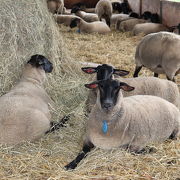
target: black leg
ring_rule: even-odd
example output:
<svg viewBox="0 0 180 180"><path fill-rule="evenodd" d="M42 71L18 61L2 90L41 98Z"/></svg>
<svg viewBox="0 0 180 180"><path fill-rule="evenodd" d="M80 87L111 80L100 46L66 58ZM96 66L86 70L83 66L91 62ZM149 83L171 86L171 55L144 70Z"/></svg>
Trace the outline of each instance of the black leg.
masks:
<svg viewBox="0 0 180 180"><path fill-rule="evenodd" d="M140 67L136 67L135 70L133 77L138 77L138 73L139 73L142 67L141 65Z"/></svg>
<svg viewBox="0 0 180 180"><path fill-rule="evenodd" d="M64 116L59 122L51 122L50 125L50 129L44 134L47 134L55 131L61 128L61 127L65 127L66 122L69 120L70 115L66 115L68 116Z"/></svg>
<svg viewBox="0 0 180 180"><path fill-rule="evenodd" d="M87 153L91 151L92 148L94 148L94 146L91 142L87 142L89 143L84 144L82 152L78 154L78 156L71 162L65 166L65 168L66 170L75 169L81 160L86 157Z"/></svg>
<svg viewBox="0 0 180 180"><path fill-rule="evenodd" d="M172 81L166 74L166 78L171 81L175 82L175 79L173 77Z"/></svg>
<svg viewBox="0 0 180 180"><path fill-rule="evenodd" d="M160 75L158 73L154 73L154 77L158 77Z"/></svg>

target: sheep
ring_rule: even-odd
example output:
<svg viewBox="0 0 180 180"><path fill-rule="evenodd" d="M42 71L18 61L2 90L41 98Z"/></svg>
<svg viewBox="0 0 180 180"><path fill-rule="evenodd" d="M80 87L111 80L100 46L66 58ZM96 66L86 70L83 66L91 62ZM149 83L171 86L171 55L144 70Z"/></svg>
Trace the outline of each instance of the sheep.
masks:
<svg viewBox="0 0 180 180"><path fill-rule="evenodd" d="M152 33L154 33L162 31L169 31L169 28L162 24L152 23L143 23L141 24L136 24L133 29L132 31L133 35L137 35L141 33L145 35Z"/></svg>
<svg viewBox="0 0 180 180"><path fill-rule="evenodd" d="M81 11L79 7L74 7L71 11L71 13L75 13L75 15L80 17L87 22L90 22L99 21L99 19L97 15L98 14L88 13Z"/></svg>
<svg viewBox="0 0 180 180"><path fill-rule="evenodd" d="M110 21L112 14L113 9L112 11L112 5L110 1L108 0L101 0L96 4L95 11L98 15L99 20L102 21L102 18L104 18L108 26L110 27Z"/></svg>
<svg viewBox="0 0 180 180"><path fill-rule="evenodd" d="M159 32L157 33L152 33L144 37L138 45L136 49L135 58L135 62L136 66L133 77L137 77L140 71L143 66L148 68L149 69L153 72L155 77L158 77L159 74L166 74L167 79L173 81L175 81L174 77L178 74L180 73L180 54L178 50L180 46L180 36L173 33L167 32Z"/></svg>
<svg viewBox="0 0 180 180"><path fill-rule="evenodd" d="M71 22L74 18L80 18L78 16L72 15L54 15L55 20L58 24L62 24L66 26L70 26Z"/></svg>
<svg viewBox="0 0 180 180"><path fill-rule="evenodd" d="M133 153L142 153L146 152L145 146L149 144L156 142L162 142L169 138L170 139L174 139L180 135L180 112L176 106L169 102L159 97L154 96L140 95L133 96L129 97L123 97L122 90L127 92L131 91L135 88L123 82L116 80L109 79L107 80L97 81L84 86L90 89L97 89L97 98L96 103L91 112L86 125L86 132L84 140L84 144L82 150L74 160L65 166L66 170L76 168L79 162L90 152L92 148L96 147L101 148L107 150L115 148L120 148L125 149Z"/></svg>
<svg viewBox="0 0 180 180"><path fill-rule="evenodd" d="M126 14L113 14L111 17L111 26L114 25L118 24L117 23L117 21L127 20L128 19L133 18L131 17L138 18L139 17L137 13L131 12L133 13L128 14L130 15Z"/></svg>
<svg viewBox="0 0 180 180"><path fill-rule="evenodd" d="M160 97L170 102L176 106L176 107L180 108L180 95L178 87L174 82L163 79L161 79L153 77L147 77L127 78L118 77L128 75L129 72L124 70L114 69L112 66L105 64L95 67L85 67L81 68L83 72L87 73L88 74L93 74L97 73L96 80L99 81L97 80L117 79L131 85L131 86L135 87L135 90L127 93L128 92L122 92L124 97L136 95L151 95ZM92 90L91 90L86 101L86 112L89 114L96 101L97 93L96 91Z"/></svg>
<svg viewBox="0 0 180 180"><path fill-rule="evenodd" d="M133 29L136 24L139 24L147 22L147 20L134 18L130 18L128 19L122 20L118 20L116 26L116 30L119 30L123 32L134 30Z"/></svg>
<svg viewBox="0 0 180 180"><path fill-rule="evenodd" d="M123 1L125 2L121 2L115 1L117 2L112 2L113 11L118 11L118 13L121 13L128 14L132 11L131 8L130 8L127 0Z"/></svg>
<svg viewBox="0 0 180 180"><path fill-rule="evenodd" d="M156 13L152 13L148 11L146 11L141 15L141 19L142 18L146 20L149 20L153 23L160 23L160 18L158 14Z"/></svg>
<svg viewBox="0 0 180 180"><path fill-rule="evenodd" d="M19 82L6 94L0 97L0 143L5 144L18 144L24 141L33 141L39 138L47 132L51 132L54 127L51 127L55 124L51 120L51 115L49 109L49 105L53 106L53 102L46 92L43 86L46 77L45 73L49 73L52 71L53 67L52 63L42 55L33 55L27 63L24 68L22 76Z"/></svg>
<svg viewBox="0 0 180 180"><path fill-rule="evenodd" d="M180 24L176 25L178 26L174 26L173 33L178 34L180 35Z"/></svg>
<svg viewBox="0 0 180 180"><path fill-rule="evenodd" d="M62 14L64 10L64 0L47 0L47 5L50 12L54 14Z"/></svg>
<svg viewBox="0 0 180 180"><path fill-rule="evenodd" d="M106 23L98 21L93 22L89 23L84 21L83 19L75 18L71 21L70 27L73 28L77 26L79 29L78 31L81 33L95 33L104 34L110 32L110 28L108 27Z"/></svg>

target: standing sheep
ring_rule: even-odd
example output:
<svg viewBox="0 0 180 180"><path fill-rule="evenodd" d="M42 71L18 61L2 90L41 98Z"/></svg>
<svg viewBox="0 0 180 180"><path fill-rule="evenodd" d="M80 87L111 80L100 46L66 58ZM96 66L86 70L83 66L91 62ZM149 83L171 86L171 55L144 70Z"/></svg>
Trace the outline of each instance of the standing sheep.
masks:
<svg viewBox="0 0 180 180"><path fill-rule="evenodd" d="M50 73L53 68L52 63L47 60L44 56L40 55L34 55L30 59L25 66L22 76L19 83L6 94L0 97L0 143L11 144L16 144L20 143L24 141L32 141L37 139L44 135L45 133L53 131L55 128L50 125L53 125L53 122L51 122L51 116L48 105L54 105L51 99L46 92L43 86L46 77L45 73ZM56 124L55 126L60 126L60 124Z"/></svg>
<svg viewBox="0 0 180 180"><path fill-rule="evenodd" d="M169 138L174 139L180 135L180 111L174 105L163 99L155 96L138 95L124 98L122 94L121 89L128 92L133 90L134 88L123 82L115 80L101 80L103 81L94 82L90 84L86 84L85 87L92 89L97 88L97 98L96 103L91 112L86 127L86 133L83 148L82 150L74 160L64 167L67 169L74 169L83 158L86 157L87 153L91 151L92 148L96 147L104 149L123 148L135 153L141 153L145 151L146 145L156 142L162 142Z"/></svg>
<svg viewBox="0 0 180 180"><path fill-rule="evenodd" d="M54 14L63 14L64 10L64 0L47 0L47 5L50 12Z"/></svg>
<svg viewBox="0 0 180 180"><path fill-rule="evenodd" d="M110 28L110 21L112 14L113 9L112 11L112 5L110 1L108 0L100 0L97 4L95 8L95 12L96 12L100 21L102 21L102 18L104 18L106 22L106 23Z"/></svg>
<svg viewBox="0 0 180 180"><path fill-rule="evenodd" d="M110 32L110 28L108 27L106 23L98 21L93 22L89 23L85 21L82 19L78 18L74 18L71 22L70 27L73 28L77 26L79 29L78 31L81 33L94 33L105 34L109 32Z"/></svg>
<svg viewBox="0 0 180 180"><path fill-rule="evenodd" d="M144 37L138 45L136 49L135 60L136 68L133 76L137 78L138 74L143 66L147 67L149 69L154 72L154 76L156 77L160 74L166 74L168 80L170 80L175 81L174 77L178 74L180 73L180 52L178 51L180 47L180 36L173 33L165 32L161 32L157 33L153 33L148 35Z"/></svg>
<svg viewBox="0 0 180 180"><path fill-rule="evenodd" d="M85 67L81 69L86 73L90 74L97 73L96 81L97 80L104 80L116 78L117 79L131 85L131 86L135 87L135 90L128 93L124 91L122 92L124 97L126 97L136 95L151 95L160 97L170 102L176 106L176 107L180 108L180 95L178 87L175 83L164 79L161 79L153 77L148 77L128 78L123 78L118 76L124 76L128 74L128 71L116 69L109 65L103 64L104 65L100 65L97 67ZM86 107L87 113L90 113L92 108L94 105L96 101L97 94L96 90L90 90L86 103Z"/></svg>

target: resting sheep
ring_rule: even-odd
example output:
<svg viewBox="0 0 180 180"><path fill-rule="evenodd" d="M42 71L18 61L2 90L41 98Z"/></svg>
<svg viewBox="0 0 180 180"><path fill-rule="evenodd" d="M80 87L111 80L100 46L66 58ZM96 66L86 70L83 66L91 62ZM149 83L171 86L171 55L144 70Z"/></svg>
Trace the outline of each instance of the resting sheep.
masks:
<svg viewBox="0 0 180 180"><path fill-rule="evenodd" d="M47 5L50 12L54 14L63 14L64 10L65 10L64 7L64 0L47 0Z"/></svg>
<svg viewBox="0 0 180 180"><path fill-rule="evenodd" d="M144 23L148 21L147 20L134 18L130 18L128 19L122 20L118 20L116 26L116 30L119 30L123 32L130 31L132 31L135 25L138 24Z"/></svg>
<svg viewBox="0 0 180 180"><path fill-rule="evenodd" d="M128 84L136 88L134 89L136 90L127 93L126 91L122 92L125 97L129 96L138 95L151 95L160 97L170 102L176 106L176 107L180 108L180 95L178 87L175 83L164 79L161 79L153 77L148 77L128 78L123 78L118 76L124 76L128 74L128 71L116 69L109 65L104 64L96 67L85 67L81 69L86 73L91 74L97 73L96 79L94 80L105 80L115 78ZM96 101L97 93L95 90L91 90L89 93L86 103L86 109L87 113L90 113L92 108L94 105Z"/></svg>
<svg viewBox="0 0 180 180"><path fill-rule="evenodd" d="M67 169L74 169L83 158L86 157L87 153L91 151L92 148L96 147L104 149L121 148L125 149L131 152L137 153L141 153L146 151L145 146L151 143L158 142L162 142L169 138L174 139L180 135L180 112L177 107L165 100L161 98L154 96L138 95L124 98L121 91L132 91L134 88L123 82L115 80L103 80L84 85L90 89L97 89L97 98L96 103L91 112L87 122L86 129L86 134L84 140L84 144L82 150L74 160L64 167Z"/></svg>
<svg viewBox="0 0 180 180"><path fill-rule="evenodd" d="M112 14L113 9L112 11L112 5L110 1L108 0L101 0L96 4L95 11L97 14L100 21L102 21L103 17L104 18L108 26L110 27L110 21Z"/></svg>
<svg viewBox="0 0 180 180"><path fill-rule="evenodd" d="M109 32L110 32L110 28L108 27L106 23L98 21L92 22L90 23L86 22L82 19L78 18L74 18L71 22L70 27L73 28L77 26L79 28L79 32L82 33L94 33L105 34Z"/></svg>
<svg viewBox="0 0 180 180"><path fill-rule="evenodd" d="M71 22L74 18L80 18L78 16L72 15L54 15L55 20L58 24L62 24L66 26L70 26Z"/></svg>
<svg viewBox="0 0 180 180"><path fill-rule="evenodd" d="M162 31L169 31L168 27L164 26L166 25L155 23L144 23L140 24L136 24L134 27L132 31L133 35L136 35L141 34L146 35L152 33L154 33Z"/></svg>
<svg viewBox="0 0 180 180"><path fill-rule="evenodd" d="M136 66L135 71L133 76L137 78L138 74L143 66L148 68L149 69L154 72L154 76L156 77L160 74L166 74L167 79L170 80L175 81L174 77L178 74L180 73L180 54L179 50L180 46L180 36L173 33L167 32L161 32L157 33L153 33L148 35L144 37L138 45L136 49L135 58L135 62Z"/></svg>
<svg viewBox="0 0 180 180"><path fill-rule="evenodd" d="M53 122L51 122L51 116L48 105L53 105L53 102L46 92L43 86L46 77L45 73L50 73L53 68L52 63L47 60L44 56L40 55L35 55L31 57L31 58L25 66L22 76L19 83L14 87L6 94L0 97L0 143L7 144L16 144L20 143L24 141L32 141L38 139L46 133L51 132L52 128Z"/></svg>
<svg viewBox="0 0 180 180"><path fill-rule="evenodd" d="M87 22L90 22L99 21L99 19L97 15L97 14L90 13L86 13L86 12L80 10L80 8L76 6L77 7L74 7L71 11L71 13L73 13L77 16L78 16Z"/></svg>

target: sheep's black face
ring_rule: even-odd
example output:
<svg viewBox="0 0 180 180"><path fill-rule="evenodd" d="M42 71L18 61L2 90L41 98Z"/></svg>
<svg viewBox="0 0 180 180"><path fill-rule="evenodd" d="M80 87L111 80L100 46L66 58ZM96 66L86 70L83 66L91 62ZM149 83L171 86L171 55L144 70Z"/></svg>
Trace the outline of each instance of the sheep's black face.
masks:
<svg viewBox="0 0 180 180"><path fill-rule="evenodd" d="M114 68L113 67L106 64L104 64L97 67L97 80L103 80L112 79L113 71L114 73Z"/></svg>
<svg viewBox="0 0 180 180"><path fill-rule="evenodd" d="M130 17L139 18L139 15L137 13L133 12L131 12L129 16Z"/></svg>
<svg viewBox="0 0 180 180"><path fill-rule="evenodd" d="M118 11L120 14L122 11L122 7L120 3L118 2L113 2L112 5L113 10Z"/></svg>
<svg viewBox="0 0 180 180"><path fill-rule="evenodd" d="M120 85L118 81L110 80L103 80L105 81L100 81L98 85L99 90L100 94L100 101L102 109L103 109L108 112L109 111L116 105L119 92L120 88Z"/></svg>
<svg viewBox="0 0 180 180"><path fill-rule="evenodd" d="M36 55L31 56L31 58L27 63L31 64L32 66L37 68L42 67L40 68L44 69L45 72L48 73L52 72L53 68L53 66L51 62L45 57L41 55L36 54Z"/></svg>
<svg viewBox="0 0 180 180"><path fill-rule="evenodd" d="M146 11L141 15L141 19L142 18L146 20L150 19L152 14L151 12L147 11Z"/></svg>
<svg viewBox="0 0 180 180"><path fill-rule="evenodd" d="M77 27L78 19L76 18L74 20L73 18L70 25L70 29L71 28Z"/></svg>
<svg viewBox="0 0 180 180"><path fill-rule="evenodd" d="M82 70L86 73L90 74L97 73L97 80L103 80L112 79L112 75L115 74L119 76L124 76L130 73L128 72L130 71L115 69L111 66L106 64L102 64L104 65L100 65L96 67L83 67Z"/></svg>
<svg viewBox="0 0 180 180"><path fill-rule="evenodd" d="M158 14L156 13L154 14L152 14L151 17L151 22L154 23L160 23L160 19Z"/></svg>
<svg viewBox="0 0 180 180"><path fill-rule="evenodd" d="M80 7L76 6L74 6L71 11L71 13L75 13L79 11L80 9Z"/></svg>
<svg viewBox="0 0 180 180"><path fill-rule="evenodd" d="M131 11L132 13L132 11L129 6L128 2L123 2L125 3L121 3L122 8L122 12L125 14L129 14Z"/></svg>
<svg viewBox="0 0 180 180"><path fill-rule="evenodd" d="M123 82L120 82L116 80L108 79L110 80L103 80L91 83L92 84L85 84L85 87L92 89L94 89L98 87L100 95L100 100L101 108L107 112L108 112L114 108L114 107L117 103L117 101L120 89L123 89L125 91L130 91L134 90L134 87L132 87L127 84Z"/></svg>

